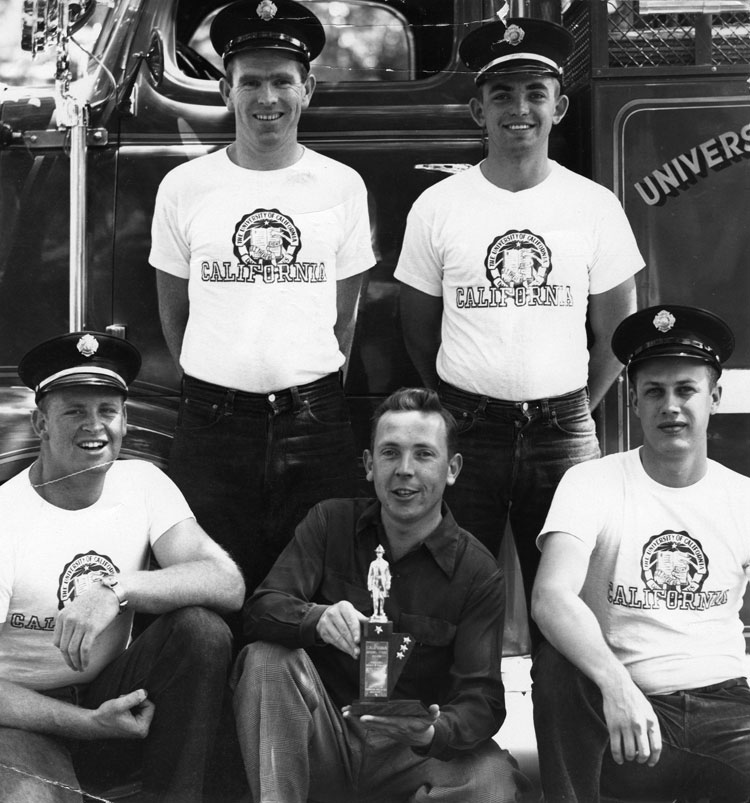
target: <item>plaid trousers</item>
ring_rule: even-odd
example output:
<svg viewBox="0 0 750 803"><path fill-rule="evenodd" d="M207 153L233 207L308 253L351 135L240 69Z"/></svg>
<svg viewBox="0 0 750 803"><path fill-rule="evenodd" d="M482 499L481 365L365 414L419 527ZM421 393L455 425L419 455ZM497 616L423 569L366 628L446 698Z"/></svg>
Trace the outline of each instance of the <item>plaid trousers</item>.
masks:
<svg viewBox="0 0 750 803"><path fill-rule="evenodd" d="M415 753L412 749L364 726L358 719L346 720L330 699L315 668L305 651L258 641L243 648L233 671L234 707L240 746L253 799L257 803L306 803L310 798L318 803L386 802L503 803L520 800L528 784L511 755L490 740L465 755L445 761Z"/></svg>

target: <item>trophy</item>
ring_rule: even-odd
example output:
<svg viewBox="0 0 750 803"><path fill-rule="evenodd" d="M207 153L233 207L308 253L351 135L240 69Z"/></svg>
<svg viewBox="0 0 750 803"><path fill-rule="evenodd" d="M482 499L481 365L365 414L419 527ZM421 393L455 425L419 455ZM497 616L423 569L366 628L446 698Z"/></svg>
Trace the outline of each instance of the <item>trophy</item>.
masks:
<svg viewBox="0 0 750 803"><path fill-rule="evenodd" d="M384 605L391 586L391 576L388 562L383 558L384 548L379 544L376 549L376 559L370 563L367 582L373 601L373 614L368 620L361 622L360 655L360 699L350 705L351 713L358 716L365 714L384 716L430 716L427 709L420 700L389 700L414 644L413 639L407 634L393 632L393 623L388 620L384 611Z"/></svg>

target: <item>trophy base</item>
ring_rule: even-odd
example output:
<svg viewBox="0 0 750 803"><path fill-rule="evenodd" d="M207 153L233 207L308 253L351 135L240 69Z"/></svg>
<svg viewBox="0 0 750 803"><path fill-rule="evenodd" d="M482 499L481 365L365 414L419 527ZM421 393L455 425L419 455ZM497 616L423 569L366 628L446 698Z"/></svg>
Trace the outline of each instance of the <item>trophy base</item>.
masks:
<svg viewBox="0 0 750 803"><path fill-rule="evenodd" d="M369 715L387 717L408 717L431 718L429 711L420 700L385 700L381 702L373 701L355 701L349 707L350 714L356 716Z"/></svg>

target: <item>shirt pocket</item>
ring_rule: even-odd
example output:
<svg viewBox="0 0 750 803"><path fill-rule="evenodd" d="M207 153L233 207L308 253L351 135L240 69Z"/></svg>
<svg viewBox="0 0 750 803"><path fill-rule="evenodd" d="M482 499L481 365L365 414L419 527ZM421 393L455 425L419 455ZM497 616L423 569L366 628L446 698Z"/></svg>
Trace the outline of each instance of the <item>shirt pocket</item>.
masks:
<svg viewBox="0 0 750 803"><path fill-rule="evenodd" d="M444 620L421 615L401 613L398 629L412 636L418 645L438 648L445 647L452 644L456 634L456 625Z"/></svg>

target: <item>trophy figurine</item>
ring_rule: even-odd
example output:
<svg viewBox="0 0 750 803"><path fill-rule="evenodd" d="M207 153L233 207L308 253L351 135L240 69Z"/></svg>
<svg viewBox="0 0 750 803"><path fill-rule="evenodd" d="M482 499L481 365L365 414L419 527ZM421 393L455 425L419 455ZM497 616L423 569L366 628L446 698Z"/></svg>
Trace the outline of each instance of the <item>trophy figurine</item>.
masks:
<svg viewBox="0 0 750 803"><path fill-rule="evenodd" d="M349 707L353 715L370 714L384 716L425 716L429 713L420 700L389 700L414 643L409 634L393 633L393 623L388 620L384 609L391 585L391 576L388 562L383 558L384 548L379 544L376 548L376 559L371 562L368 573L367 586L372 598L373 614L368 620L361 622L360 657L360 698Z"/></svg>

